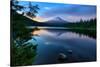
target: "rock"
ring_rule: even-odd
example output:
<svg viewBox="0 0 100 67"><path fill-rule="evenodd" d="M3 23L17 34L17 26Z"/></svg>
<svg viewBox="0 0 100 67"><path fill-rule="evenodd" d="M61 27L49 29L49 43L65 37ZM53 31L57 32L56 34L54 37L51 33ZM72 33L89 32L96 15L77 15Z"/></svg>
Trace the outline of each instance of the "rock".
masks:
<svg viewBox="0 0 100 67"><path fill-rule="evenodd" d="M67 58L68 56L63 53L60 53L58 59L59 61L64 62Z"/></svg>

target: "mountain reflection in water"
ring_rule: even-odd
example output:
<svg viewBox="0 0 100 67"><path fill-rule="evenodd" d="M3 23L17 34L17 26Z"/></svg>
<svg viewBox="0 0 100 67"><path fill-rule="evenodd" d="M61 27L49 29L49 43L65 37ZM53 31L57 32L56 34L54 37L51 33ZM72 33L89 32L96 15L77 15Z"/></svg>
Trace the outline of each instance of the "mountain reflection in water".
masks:
<svg viewBox="0 0 100 67"><path fill-rule="evenodd" d="M96 59L96 39L87 35L81 34L76 32L70 31L66 29L39 29L41 30L36 30L33 32L31 33L38 36L33 36L33 39L34 37L37 41L38 46L37 47L37 56L35 58L35 62L34 60L33 64L52 64L59 63L63 63L68 62L66 63L73 62L78 62L91 61L95 61ZM59 60L60 53L61 54L63 55L63 53L66 57L67 58L63 60L65 61Z"/></svg>

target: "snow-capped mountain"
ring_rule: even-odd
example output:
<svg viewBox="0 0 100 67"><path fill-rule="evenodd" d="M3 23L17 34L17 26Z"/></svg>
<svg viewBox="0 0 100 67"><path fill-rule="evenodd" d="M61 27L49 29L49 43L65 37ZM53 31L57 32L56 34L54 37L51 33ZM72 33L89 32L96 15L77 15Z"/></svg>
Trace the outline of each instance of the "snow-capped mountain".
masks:
<svg viewBox="0 0 100 67"><path fill-rule="evenodd" d="M48 21L45 22L47 23L68 23L68 22L59 17L56 17Z"/></svg>

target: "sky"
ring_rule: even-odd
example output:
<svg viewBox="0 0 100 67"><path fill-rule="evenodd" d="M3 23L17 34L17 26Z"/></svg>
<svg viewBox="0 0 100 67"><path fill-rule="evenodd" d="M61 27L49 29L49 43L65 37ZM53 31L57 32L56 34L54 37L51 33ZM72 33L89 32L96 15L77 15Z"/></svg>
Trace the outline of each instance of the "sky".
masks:
<svg viewBox="0 0 100 67"><path fill-rule="evenodd" d="M47 21L52 19L56 17L59 17L65 20L66 21L73 22L80 21L80 19L87 20L92 19L90 18L95 18L96 16L96 6L92 5L82 5L76 4L78 5L74 4L67 4L57 3L53 3L39 2L31 2L33 6L34 5L39 5L37 6L41 9L37 11L39 12L37 13L35 18L33 19L40 22L42 22ZM26 6L24 7L28 7L29 2L27 1L19 1L19 5ZM27 8L26 11L28 10Z"/></svg>

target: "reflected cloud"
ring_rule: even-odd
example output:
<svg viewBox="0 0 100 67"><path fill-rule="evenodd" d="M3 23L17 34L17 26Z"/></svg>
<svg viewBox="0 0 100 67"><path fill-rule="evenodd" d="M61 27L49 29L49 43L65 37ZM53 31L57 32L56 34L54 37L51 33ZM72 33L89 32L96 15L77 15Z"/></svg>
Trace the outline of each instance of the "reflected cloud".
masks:
<svg viewBox="0 0 100 67"><path fill-rule="evenodd" d="M34 35L45 35L54 36L55 34L46 30L40 29L42 30L37 30L31 33Z"/></svg>

